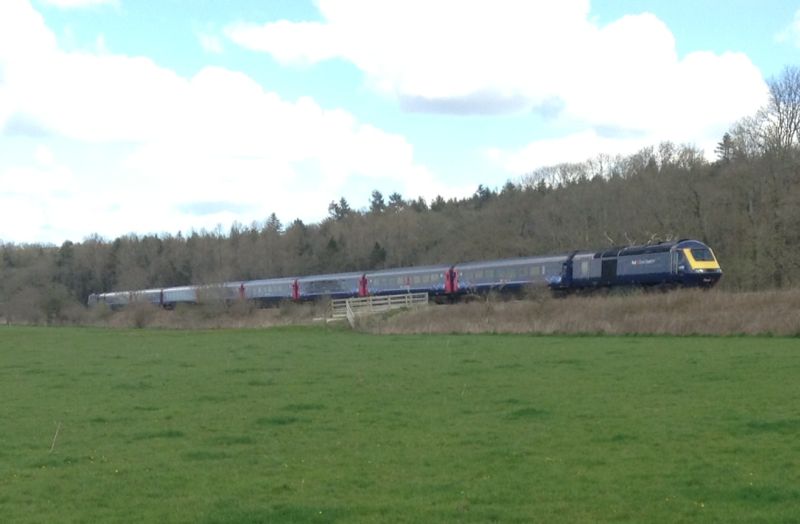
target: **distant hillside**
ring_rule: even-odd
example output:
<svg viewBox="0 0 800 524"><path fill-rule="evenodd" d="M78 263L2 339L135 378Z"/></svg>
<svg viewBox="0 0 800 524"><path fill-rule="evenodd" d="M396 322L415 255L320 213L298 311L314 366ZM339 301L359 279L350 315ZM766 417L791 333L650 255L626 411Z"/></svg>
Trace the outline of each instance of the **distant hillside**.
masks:
<svg viewBox="0 0 800 524"><path fill-rule="evenodd" d="M800 273L800 72L788 68L784 76L771 82L771 104L725 133L716 149L717 160L709 163L697 148L664 143L627 157L600 157L583 162L543 168L497 190L481 186L470 199L427 202L373 192L369 210L352 210L344 198L329 204L330 217L319 224L296 222L284 227L273 214L263 224L235 225L227 232L196 231L172 236L127 236L108 241L97 237L56 247L0 244L0 317L49 321L61 318L95 292L414 265L540 254L680 238L696 238L713 247L725 271L721 286L732 291L797 287Z"/></svg>

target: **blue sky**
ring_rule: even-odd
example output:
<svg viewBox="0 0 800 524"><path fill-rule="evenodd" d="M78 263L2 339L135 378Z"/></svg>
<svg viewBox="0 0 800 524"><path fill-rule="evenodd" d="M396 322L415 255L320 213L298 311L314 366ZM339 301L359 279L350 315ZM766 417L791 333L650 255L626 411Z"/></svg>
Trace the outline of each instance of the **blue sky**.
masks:
<svg viewBox="0 0 800 524"><path fill-rule="evenodd" d="M250 0L3 0L0 4L0 241L17 243L78 241L95 232L107 238L129 233L169 233L264 220L274 211L285 224L296 218L312 223L326 217L328 203L343 196L356 208L366 207L372 190L412 197L464 197L481 185L497 187L547 164L583 161L599 154L627 154L664 140L694 144L709 153L727 128L765 103L766 81L797 61L800 44L800 1L593 1L535 2L524 0L462 1Z"/></svg>

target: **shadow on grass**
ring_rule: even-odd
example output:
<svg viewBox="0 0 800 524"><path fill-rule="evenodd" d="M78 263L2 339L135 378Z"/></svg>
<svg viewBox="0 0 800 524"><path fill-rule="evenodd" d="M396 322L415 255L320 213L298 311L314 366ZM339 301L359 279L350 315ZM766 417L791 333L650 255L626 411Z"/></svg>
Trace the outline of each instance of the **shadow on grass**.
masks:
<svg viewBox="0 0 800 524"><path fill-rule="evenodd" d="M166 431L151 432L139 433L133 436L131 440L133 441L154 439L165 438L183 438L185 434L181 431L175 430L164 430Z"/></svg>
<svg viewBox="0 0 800 524"><path fill-rule="evenodd" d="M228 454L224 452L220 452L201 450L188 452L183 454L183 459L190 461L203 461L220 460L224 459L229 458Z"/></svg>
<svg viewBox="0 0 800 524"><path fill-rule="evenodd" d="M275 504L268 507L242 507L239 501L222 501L217 503L204 522L208 524L218 524L252 522L305 522L319 524L335 522L343 522L347 520L348 513L342 509L326 507L314 507L302 505Z"/></svg>
<svg viewBox="0 0 800 524"><path fill-rule="evenodd" d="M781 419L783 420L769 421L752 421L746 424L748 429L755 432L795 433L800 431L800 419Z"/></svg>
<svg viewBox="0 0 800 524"><path fill-rule="evenodd" d="M302 419L296 417L290 416L273 416L271 417L263 417L256 420L256 425L263 427L266 426L283 426L292 424L297 423L302 421Z"/></svg>
<svg viewBox="0 0 800 524"><path fill-rule="evenodd" d="M522 408L524 409L515 410L508 414L506 418L510 420L529 419L537 419L545 417L550 414L548 411L535 408Z"/></svg>

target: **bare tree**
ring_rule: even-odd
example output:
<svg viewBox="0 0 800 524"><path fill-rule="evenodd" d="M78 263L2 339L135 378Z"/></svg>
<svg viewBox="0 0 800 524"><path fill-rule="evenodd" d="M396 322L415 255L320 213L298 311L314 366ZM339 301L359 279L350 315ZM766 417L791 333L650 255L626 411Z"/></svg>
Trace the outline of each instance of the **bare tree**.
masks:
<svg viewBox="0 0 800 524"><path fill-rule="evenodd" d="M762 110L762 117L766 124L764 128L768 149L776 148L786 150L800 145L800 68L792 66L784 69L781 75L768 81L769 91L769 101L767 107Z"/></svg>

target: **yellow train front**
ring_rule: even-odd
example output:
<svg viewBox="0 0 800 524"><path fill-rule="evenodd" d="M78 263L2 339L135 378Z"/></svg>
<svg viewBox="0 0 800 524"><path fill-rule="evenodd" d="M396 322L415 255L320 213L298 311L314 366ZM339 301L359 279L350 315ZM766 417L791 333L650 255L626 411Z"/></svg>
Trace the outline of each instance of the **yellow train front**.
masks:
<svg viewBox="0 0 800 524"><path fill-rule="evenodd" d="M712 250L708 246L697 241L684 241L677 244L674 253L676 267L675 274L683 285L692 286L711 287L722 277L722 270Z"/></svg>

